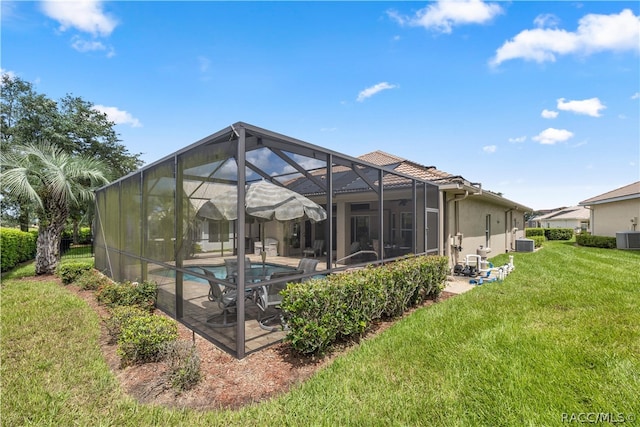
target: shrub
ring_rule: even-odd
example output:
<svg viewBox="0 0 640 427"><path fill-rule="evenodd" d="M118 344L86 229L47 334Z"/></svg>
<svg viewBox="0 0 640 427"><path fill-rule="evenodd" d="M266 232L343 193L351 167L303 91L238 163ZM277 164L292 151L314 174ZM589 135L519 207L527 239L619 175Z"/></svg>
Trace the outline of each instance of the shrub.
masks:
<svg viewBox="0 0 640 427"><path fill-rule="evenodd" d="M542 247L543 243L547 240L545 236L533 236L529 238L532 239L536 248Z"/></svg>
<svg viewBox="0 0 640 427"><path fill-rule="evenodd" d="M74 283L80 288L86 290L96 290L103 286L110 284L112 280L97 270L93 268L89 270L82 273L75 279Z"/></svg>
<svg viewBox="0 0 640 427"><path fill-rule="evenodd" d="M110 317L104 320L105 326L111 338L111 342L117 342L123 328L125 326L133 319L139 317L152 316L149 312L141 309L141 308L133 306L120 306L113 308L110 312Z"/></svg>
<svg viewBox="0 0 640 427"><path fill-rule="evenodd" d="M168 342L164 345L161 351L161 358L167 363L169 379L174 390L182 391L189 390L199 382L201 378L200 363L200 358L193 343L186 341L177 340Z"/></svg>
<svg viewBox="0 0 640 427"><path fill-rule="evenodd" d="M543 228L526 228L525 231L525 237L530 238L537 236L545 236L545 229Z"/></svg>
<svg viewBox="0 0 640 427"><path fill-rule="evenodd" d="M585 232L580 234L576 235L576 241L578 245L582 246L603 248L614 249L617 247L616 237L600 236L594 236Z"/></svg>
<svg viewBox="0 0 640 427"><path fill-rule="evenodd" d="M31 260L35 258L36 250L37 233L29 232L25 232L15 229L0 227L0 268L2 272L8 271L17 265L22 262Z"/></svg>
<svg viewBox="0 0 640 427"><path fill-rule="evenodd" d="M151 311L154 309L156 300L157 288L156 284L152 282L141 282L143 283L132 282L116 283L110 282L100 286L96 292L96 297L98 301L110 307L123 306L128 306L133 305L146 310Z"/></svg>
<svg viewBox="0 0 640 427"><path fill-rule="evenodd" d="M73 282L80 276L84 273L91 270L93 267L93 261L68 261L70 262L60 263L56 269L56 275L61 278L62 282L65 284L69 284Z"/></svg>
<svg viewBox="0 0 640 427"><path fill-rule="evenodd" d="M78 242L76 243L82 244L86 244L92 242L92 233L90 227L80 227L78 230ZM73 239L73 230L68 229L63 231L62 236L63 239Z"/></svg>
<svg viewBox="0 0 640 427"><path fill-rule="evenodd" d="M163 316L150 315L148 316L134 316L123 322L118 339L118 353L121 357L121 361L124 367L131 364L150 362L159 360L161 356L161 352L166 343L177 340L178 334L177 321Z"/></svg>
<svg viewBox="0 0 640 427"><path fill-rule="evenodd" d="M409 307L429 297L436 297L442 291L448 268L448 261L446 257L429 256L409 258L377 267L370 267L349 273L332 275L324 279L317 279L302 283L290 283L282 293L283 299L281 306L289 331L285 339L290 342L294 349L303 353L323 353L337 340L360 335L368 329L377 318L399 316Z"/></svg>
<svg viewBox="0 0 640 427"><path fill-rule="evenodd" d="M544 229L545 233L544 234L547 240L570 240L574 234L574 230L570 228L547 228L549 229Z"/></svg>

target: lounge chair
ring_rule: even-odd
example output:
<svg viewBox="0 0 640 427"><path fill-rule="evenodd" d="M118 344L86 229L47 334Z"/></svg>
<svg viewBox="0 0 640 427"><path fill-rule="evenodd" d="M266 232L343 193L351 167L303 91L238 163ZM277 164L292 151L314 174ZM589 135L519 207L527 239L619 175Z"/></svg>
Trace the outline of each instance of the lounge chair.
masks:
<svg viewBox="0 0 640 427"><path fill-rule="evenodd" d="M315 258L316 256L320 256L324 247L324 240L314 240L313 245L313 246L309 248L304 248L303 253L305 257L309 256L313 256Z"/></svg>

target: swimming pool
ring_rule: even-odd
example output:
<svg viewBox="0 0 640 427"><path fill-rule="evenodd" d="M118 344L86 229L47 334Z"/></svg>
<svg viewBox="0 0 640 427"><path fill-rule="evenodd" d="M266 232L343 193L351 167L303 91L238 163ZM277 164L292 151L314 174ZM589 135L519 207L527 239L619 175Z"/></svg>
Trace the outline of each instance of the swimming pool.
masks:
<svg viewBox="0 0 640 427"><path fill-rule="evenodd" d="M227 279L226 267L223 265L204 265L202 266L192 266L184 267L184 269L190 271L202 274L204 269L208 270L214 274L217 279ZM286 266L266 263L264 266L266 269L266 275L269 276L276 272L293 271L297 268ZM167 268L154 270L151 273L158 276L175 279L176 270ZM206 279L186 273L183 277L183 280L198 282L206 284L210 283ZM261 268L263 267L263 263L251 263L251 268Z"/></svg>

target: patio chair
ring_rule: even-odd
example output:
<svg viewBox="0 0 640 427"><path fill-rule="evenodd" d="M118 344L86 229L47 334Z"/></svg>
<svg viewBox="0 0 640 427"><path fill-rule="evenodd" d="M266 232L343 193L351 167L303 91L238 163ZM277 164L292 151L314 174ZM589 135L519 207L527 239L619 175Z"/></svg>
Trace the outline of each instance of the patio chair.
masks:
<svg viewBox="0 0 640 427"><path fill-rule="evenodd" d="M226 271L226 280L231 283L235 283L236 278L238 269L238 264L236 258L228 258L224 259ZM245 266L250 267L251 262L249 257L245 257Z"/></svg>
<svg viewBox="0 0 640 427"><path fill-rule="evenodd" d="M318 259L305 258L301 258L296 269L303 271L304 274L315 272L319 261ZM309 280L309 278L305 278L307 279L303 279L303 281Z"/></svg>
<svg viewBox="0 0 640 427"><path fill-rule="evenodd" d="M282 297L279 293L286 288L288 282L276 283L259 287L256 291L256 305L260 308L262 312L258 320L259 324L262 329L270 331L285 330L284 322L280 312L267 317L262 317L270 307L272 307L279 310L279 306L282 301ZM290 271L274 272L269 279L276 279L303 274L303 270L294 270ZM279 321L273 325L269 324L276 319Z"/></svg>
<svg viewBox="0 0 640 427"><path fill-rule="evenodd" d="M227 319L231 309L235 308L237 299L237 295L236 291L222 286L214 281L215 275L210 270L203 269L204 273L208 277L210 287L208 297L209 301L216 302L219 308L222 309L222 313L217 314L209 317L206 322L211 324L212 327L225 327L234 326L237 322L234 320L230 321ZM216 322L216 320L222 316L222 322Z"/></svg>
<svg viewBox="0 0 640 427"><path fill-rule="evenodd" d="M362 254L358 254L362 249L360 242L356 241L355 241L351 243L349 251L349 255L354 255L352 254L356 254L358 255L355 255L346 260L347 263L354 263L358 261L362 258Z"/></svg>
<svg viewBox="0 0 640 427"><path fill-rule="evenodd" d="M321 256L324 245L324 240L314 240L313 245L311 248L305 248L303 251L304 256L314 256L312 257Z"/></svg>

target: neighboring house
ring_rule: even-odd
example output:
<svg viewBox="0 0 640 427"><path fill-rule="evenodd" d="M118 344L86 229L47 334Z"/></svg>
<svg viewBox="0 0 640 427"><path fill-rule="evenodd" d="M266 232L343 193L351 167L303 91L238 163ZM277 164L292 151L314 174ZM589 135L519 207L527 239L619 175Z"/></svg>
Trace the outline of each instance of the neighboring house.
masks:
<svg viewBox="0 0 640 427"><path fill-rule="evenodd" d="M525 213L533 209L505 198L495 193L483 189L480 183L472 183L460 176L451 174L437 169L433 166L425 166L378 150L358 157L359 159L438 184L441 210L439 229L439 245L441 254L449 256L452 264L463 263L467 254L476 254L480 247L491 249L490 256L515 251L515 240L524 237Z"/></svg>
<svg viewBox="0 0 640 427"><path fill-rule="evenodd" d="M640 181L633 183L585 200L579 203L581 205L590 209L591 213L590 217L591 227L591 231L593 235L615 237L617 232L628 231L636 231L640 230L638 223L640 216Z"/></svg>
<svg viewBox="0 0 640 427"><path fill-rule="evenodd" d="M547 228L571 228L577 233L583 232L589 230L590 210L583 206L572 206L563 208L541 215L534 217L530 221L532 227Z"/></svg>

